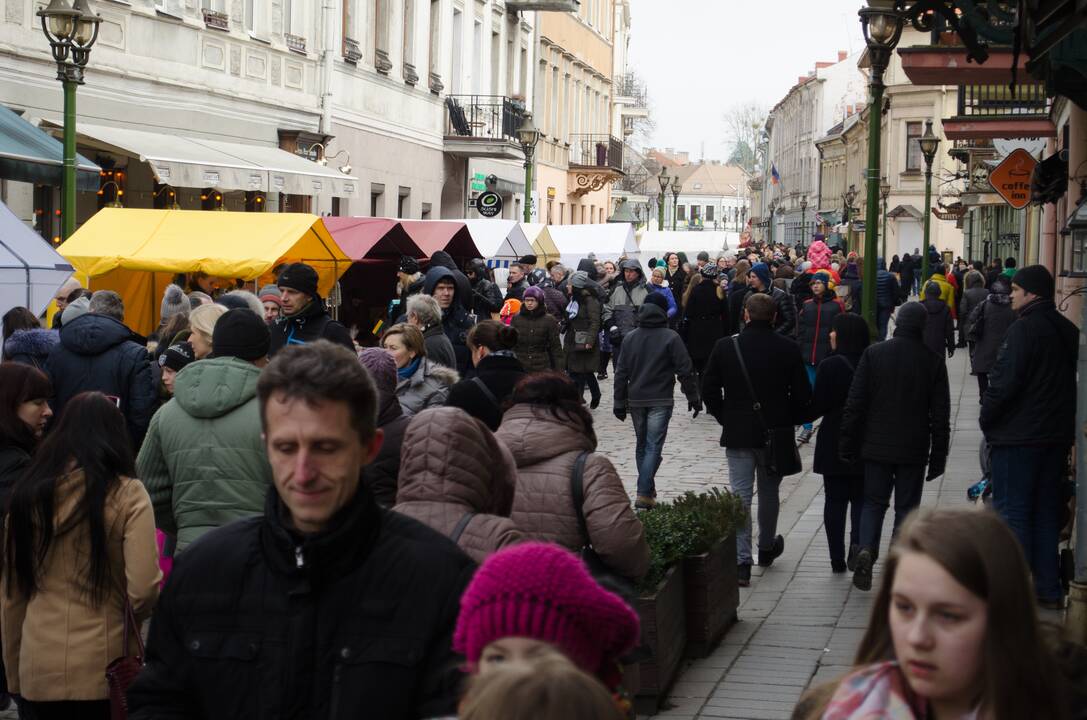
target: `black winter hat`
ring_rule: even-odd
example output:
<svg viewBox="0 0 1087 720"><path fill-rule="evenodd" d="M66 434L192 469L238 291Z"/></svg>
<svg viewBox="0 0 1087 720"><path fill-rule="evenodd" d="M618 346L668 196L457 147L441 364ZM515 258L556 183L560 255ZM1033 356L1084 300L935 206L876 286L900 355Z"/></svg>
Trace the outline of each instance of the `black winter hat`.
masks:
<svg viewBox="0 0 1087 720"><path fill-rule="evenodd" d="M405 256L401 256L398 271L409 275L413 275L421 270L418 262L414 257L403 255Z"/></svg>
<svg viewBox="0 0 1087 720"><path fill-rule="evenodd" d="M534 265L539 261L536 255L529 254L521 257L517 263Z"/></svg>
<svg viewBox="0 0 1087 720"><path fill-rule="evenodd" d="M282 288L284 287L298 291L315 298L319 297L318 292L318 274L314 268L304 263L293 263L286 266L281 272L277 279L277 285Z"/></svg>
<svg viewBox="0 0 1087 720"><path fill-rule="evenodd" d="M643 304L651 304L656 305L667 313L668 307L667 301L662 292L656 291L648 293ZM666 288L663 292L670 292Z"/></svg>
<svg viewBox="0 0 1087 720"><path fill-rule="evenodd" d="M1044 299L1053 299L1055 292L1055 281L1048 269L1041 265L1030 265L1019 269L1012 278L1012 284L1018 286L1027 292L1038 296Z"/></svg>
<svg viewBox="0 0 1087 720"><path fill-rule="evenodd" d="M895 320L896 330L911 330L918 333L922 332L927 322L927 309L919 302L915 301L904 304L898 311Z"/></svg>
<svg viewBox="0 0 1087 720"><path fill-rule="evenodd" d="M193 349L190 343L186 342L182 342L171 345L159 356L158 361L160 367L167 368L175 371L179 371L190 363L194 361L195 357Z"/></svg>
<svg viewBox="0 0 1087 720"><path fill-rule="evenodd" d="M216 323L212 334L212 352L214 357L234 357L249 361L255 361L267 356L270 348L270 332L264 320L248 309L233 309L223 314Z"/></svg>

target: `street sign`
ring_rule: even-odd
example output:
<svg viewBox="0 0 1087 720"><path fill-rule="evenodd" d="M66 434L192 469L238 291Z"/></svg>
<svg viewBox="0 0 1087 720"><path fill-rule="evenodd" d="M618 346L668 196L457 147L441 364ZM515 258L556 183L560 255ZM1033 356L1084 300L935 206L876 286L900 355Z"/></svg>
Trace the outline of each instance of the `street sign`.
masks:
<svg viewBox="0 0 1087 720"><path fill-rule="evenodd" d="M472 181L470 185L471 190L482 192L486 190L485 182L480 181Z"/></svg>
<svg viewBox="0 0 1087 720"><path fill-rule="evenodd" d="M994 190L1012 207L1016 209L1023 209L1030 203L1031 193L1031 177L1037 162L1026 150L1019 148L1010 153L989 175L989 181Z"/></svg>
<svg viewBox="0 0 1087 720"><path fill-rule="evenodd" d="M479 195L476 199L476 208L480 215L487 218L492 218L497 216L502 212L503 202L501 196L497 193L492 191L488 191Z"/></svg>

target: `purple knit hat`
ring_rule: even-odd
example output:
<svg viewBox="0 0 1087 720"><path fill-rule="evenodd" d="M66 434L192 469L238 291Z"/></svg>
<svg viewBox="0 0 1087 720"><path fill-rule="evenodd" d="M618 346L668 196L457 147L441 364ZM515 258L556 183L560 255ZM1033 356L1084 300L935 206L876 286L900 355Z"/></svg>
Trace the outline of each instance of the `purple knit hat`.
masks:
<svg viewBox="0 0 1087 720"><path fill-rule="evenodd" d="M485 647L492 642L507 637L525 637L551 643L582 669L607 682L615 682L614 672L617 660L634 647L639 637L638 615L617 596L598 585L578 558L566 549L552 544L527 542L510 547L490 556L478 570L460 600L460 611L453 639L454 650L465 655L470 666L476 666Z"/></svg>
<svg viewBox="0 0 1087 720"><path fill-rule="evenodd" d="M395 362L390 354L382 348L369 347L360 349L358 356L361 365L368 370L379 392L394 395L396 391L397 377L397 370Z"/></svg>
<svg viewBox="0 0 1087 720"><path fill-rule="evenodd" d="M546 296L543 290L539 287L535 286L531 286L524 291L523 298L534 298L541 306L544 304Z"/></svg>

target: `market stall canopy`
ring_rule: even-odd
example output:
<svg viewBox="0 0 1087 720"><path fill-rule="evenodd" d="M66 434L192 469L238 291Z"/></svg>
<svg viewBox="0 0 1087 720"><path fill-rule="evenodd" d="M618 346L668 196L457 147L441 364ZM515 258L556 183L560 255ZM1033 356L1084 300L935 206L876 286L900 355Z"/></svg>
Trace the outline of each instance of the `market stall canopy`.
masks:
<svg viewBox="0 0 1087 720"><path fill-rule="evenodd" d="M369 258L398 259L405 255L417 258L425 257L425 254L412 239L399 221L387 218L359 217L324 217L322 221L335 242L351 260L359 261Z"/></svg>
<svg viewBox="0 0 1087 720"><path fill-rule="evenodd" d="M575 268L580 260L591 255L598 260L615 260L622 256L635 257L639 251L636 240L633 225L626 223L612 224L554 225L549 228L550 236L560 253L563 264L569 268Z"/></svg>
<svg viewBox="0 0 1087 720"><path fill-rule="evenodd" d="M537 255L540 266L552 261L559 261L560 253L553 240L546 224L534 223L520 223L519 227L533 248L533 252Z"/></svg>
<svg viewBox="0 0 1087 720"><path fill-rule="evenodd" d="M648 231L642 232L639 245L640 252L648 258L652 256L660 258L668 251L683 252L693 261L698 252L705 251L715 258L730 247L736 248L739 243L739 234L722 231Z"/></svg>
<svg viewBox="0 0 1087 720"><path fill-rule="evenodd" d="M0 179L56 186L63 185L63 148L62 143L6 107L0 105ZM77 189L83 191L98 190L101 168L81 155L76 156Z"/></svg>
<svg viewBox="0 0 1087 720"><path fill-rule="evenodd" d="M230 142L166 133L79 123L76 130L91 145L99 144L109 151L131 154L148 163L157 181L175 187L271 192L328 197L358 197L358 179L276 147Z"/></svg>
<svg viewBox="0 0 1087 720"><path fill-rule="evenodd" d="M444 251L455 259L464 260L483 256L477 247L470 232L463 221L423 220L402 220L401 224L410 237L423 252L423 257L430 258L435 252Z"/></svg>
<svg viewBox="0 0 1087 720"><path fill-rule="evenodd" d="M508 267L509 263L514 262L525 255L534 254L534 250L515 220L494 219L470 219L459 221L465 223L479 252L477 257L487 260L490 267Z"/></svg>
<svg viewBox="0 0 1087 720"><path fill-rule="evenodd" d="M36 316L41 314L49 304L58 288L72 275L73 267L33 230L28 227L4 204L0 201L0 315L17 306L26 307Z"/></svg>
<svg viewBox="0 0 1087 720"><path fill-rule="evenodd" d="M162 291L178 273L203 272L214 277L272 282L271 270L283 262L305 262L318 270L320 292L325 297L352 262L333 240L319 217L300 213L258 213L118 208L103 208L82 225L72 237L57 249L77 270L91 278L91 289L115 289L125 301L127 324L139 333L150 333L157 325Z"/></svg>

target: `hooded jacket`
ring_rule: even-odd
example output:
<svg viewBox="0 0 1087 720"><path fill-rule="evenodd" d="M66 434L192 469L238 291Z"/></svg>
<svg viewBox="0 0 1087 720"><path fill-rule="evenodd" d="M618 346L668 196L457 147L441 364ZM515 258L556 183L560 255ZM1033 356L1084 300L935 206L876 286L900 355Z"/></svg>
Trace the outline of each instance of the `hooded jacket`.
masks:
<svg viewBox="0 0 1087 720"><path fill-rule="evenodd" d="M834 319L838 314L846 312L845 307L832 291L826 289L821 298L810 297L800 309L798 335L801 352L805 363L817 367L830 353L830 334Z"/></svg>
<svg viewBox="0 0 1087 720"><path fill-rule="evenodd" d="M396 395L404 414L413 415L425 409L444 405L451 387L460 377L456 370L433 362L428 358L423 358L415 372L410 377L397 380Z"/></svg>
<svg viewBox="0 0 1087 720"><path fill-rule="evenodd" d="M548 407L519 403L508 410L496 437L508 447L517 465L517 483L511 518L527 538L555 543L577 553L589 543L609 568L621 576L633 579L641 578L648 568L649 550L642 525L633 511L621 478L609 459L598 451L594 435L575 416L555 415ZM582 508L589 537L583 537L579 527L570 487L575 460L583 452L588 452L583 475L584 500Z"/></svg>
<svg viewBox="0 0 1087 720"><path fill-rule="evenodd" d="M68 401L81 392L98 391L114 399L125 418L134 449L140 447L156 405L157 393L153 382L150 361L146 348L131 340L133 334L123 323L107 315L87 313L64 325L60 333L60 342L50 352L44 369L51 379L54 392L52 408L57 417L61 416Z"/></svg>
<svg viewBox="0 0 1087 720"><path fill-rule="evenodd" d="M967 321L967 339L974 344L971 360L973 374L989 373L996 362L997 356L1009 329L1018 318L1017 313L1010 306L1009 285L1006 280L1000 279L993 285L993 292L972 311Z"/></svg>
<svg viewBox="0 0 1087 720"><path fill-rule="evenodd" d="M28 599L14 589L9 595L6 586L0 594L0 620L8 691L33 701L104 700L109 696L105 672L108 662L126 653L123 647L124 586L138 622L149 617L159 593L160 570L158 566L154 521L147 493L138 480L121 476L106 498L103 514L110 561L108 571L115 581L101 604L92 603L83 590L90 541L88 524L84 521L73 530L54 537L39 578L40 590ZM71 519L83 497L85 485L83 472L78 470L56 481L54 517L57 524ZM134 642L128 652L136 652Z"/></svg>
<svg viewBox="0 0 1087 720"><path fill-rule="evenodd" d="M442 328L453 347L456 363L455 370L464 375L471 365L471 354L467 346L467 332L472 326L467 308L471 300L471 289L462 289L457 273L444 266L439 265L430 267L424 278L424 294L433 295L437 283L444 278L451 278L454 283L454 298L449 307L442 309ZM468 283L467 278L460 274L464 279L464 285ZM464 293L468 293L466 301Z"/></svg>
<svg viewBox="0 0 1087 720"><path fill-rule="evenodd" d="M59 331L40 328L15 331L3 344L3 360L19 362L43 369L50 352L60 341Z"/></svg>
<svg viewBox="0 0 1087 720"><path fill-rule="evenodd" d="M504 302L501 291L497 284L488 279L486 263L481 259L474 259L469 264L468 269L475 275L475 281L469 280L472 292L471 301L471 309L477 316L478 320L490 319L492 314L500 311Z"/></svg>
<svg viewBox="0 0 1087 720"><path fill-rule="evenodd" d="M377 427L381 429L384 435L381 447L373 461L362 469L361 481L370 491L376 501L383 507L392 507L395 503L403 437L411 416L405 415L396 396L379 391Z"/></svg>
<svg viewBox="0 0 1087 720"><path fill-rule="evenodd" d="M269 358L288 344L304 344L323 339L339 344L355 353L354 344L349 332L341 323L332 319L324 306L323 300L319 297L313 297L310 303L295 315L290 316L282 315L269 327L271 339L269 353Z"/></svg>
<svg viewBox="0 0 1087 720"><path fill-rule="evenodd" d="M621 340L637 326L638 310L643 304L650 291L647 287L643 270L637 260L626 260L621 263L620 273L604 306L602 317L604 331L608 333L613 326L618 328ZM638 278L635 283L628 285L623 276L626 269L638 270Z"/></svg>
<svg viewBox="0 0 1087 720"><path fill-rule="evenodd" d="M877 309L886 311L893 310L901 301L900 296L901 292L898 281L892 273L887 270L885 260L879 257L877 262L876 291Z"/></svg>
<svg viewBox="0 0 1087 720"><path fill-rule="evenodd" d="M795 336L797 319L796 321L797 309L793 297L786 291L776 287L768 286L765 293L770 295L775 302L777 309L773 328L780 334L791 337ZM740 298L739 319L739 325L742 330L743 322L743 309L746 305L747 298L759 291L749 286ZM728 301L732 302L731 294Z"/></svg>
<svg viewBox="0 0 1087 720"><path fill-rule="evenodd" d="M451 271L457 288L457 292L456 297L466 310L470 309L472 295L470 282L465 274L461 272L451 255L444 251L437 251L431 256L429 268L443 267Z"/></svg>
<svg viewBox="0 0 1087 720"><path fill-rule="evenodd" d="M955 348L954 325L951 314L946 304L938 298L927 298L921 302L928 314L923 337L926 346L942 358L953 353Z"/></svg>
<svg viewBox="0 0 1087 720"><path fill-rule="evenodd" d="M177 536L179 551L210 530L238 519L260 514L272 479L263 441L258 399L256 395L260 369L246 361L229 357L200 360L183 368L175 378L175 396L155 414L137 461L138 472L151 497L158 527Z"/></svg>
<svg viewBox="0 0 1087 720"><path fill-rule="evenodd" d="M578 302L578 311L576 316L568 321L565 337L565 355L567 371L572 374L596 373L599 369L601 317L602 307L598 292L603 290L596 283L588 279L584 272L580 271L571 275L572 299ZM580 335L583 344L579 345L577 341ZM587 343L589 348L584 348Z"/></svg>
<svg viewBox="0 0 1087 720"><path fill-rule="evenodd" d="M517 477L516 466L510 452L483 423L457 408L439 408L424 412L412 419L404 438L396 506L392 510L419 521L447 537L451 537L463 519L470 514L456 542L475 562L481 562L498 549L523 540L523 535L510 518Z"/></svg>
<svg viewBox="0 0 1087 720"><path fill-rule="evenodd" d="M730 316L727 295L724 299L718 296L718 286L710 280L705 279L692 290L684 311L684 318L687 324L685 335L687 348L692 360L702 363L709 357L718 339L727 334Z"/></svg>
<svg viewBox="0 0 1087 720"><path fill-rule="evenodd" d="M639 310L639 326L624 339L623 346L615 372L614 387L614 408L623 412L629 407L672 407L674 403L674 386L677 376L689 403L701 403L693 366L689 355L679 335L668 327L665 311L655 304L645 304Z"/></svg>
<svg viewBox="0 0 1087 720"><path fill-rule="evenodd" d="M935 282L941 289L939 299L945 303L951 313L952 318L956 318L955 299L955 293L954 289L944 274L933 274L926 282ZM921 296L925 297L924 287L921 287Z"/></svg>

